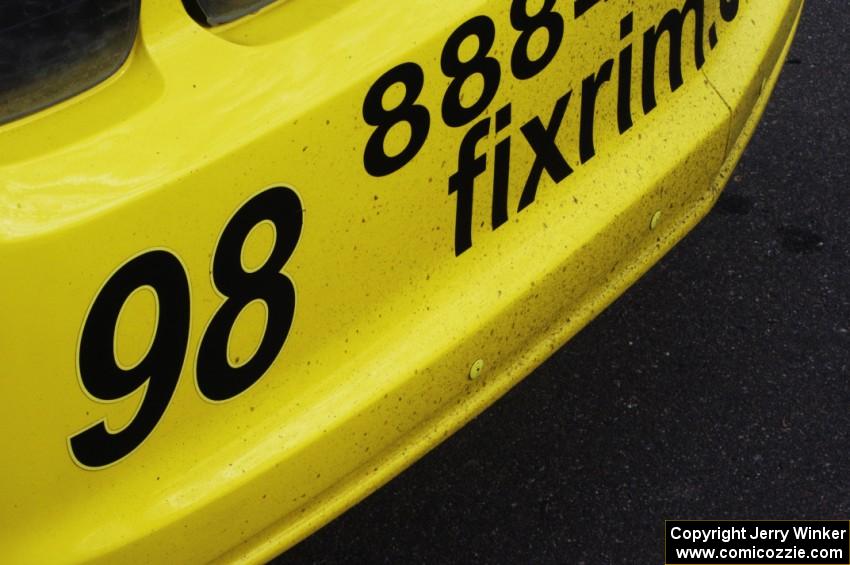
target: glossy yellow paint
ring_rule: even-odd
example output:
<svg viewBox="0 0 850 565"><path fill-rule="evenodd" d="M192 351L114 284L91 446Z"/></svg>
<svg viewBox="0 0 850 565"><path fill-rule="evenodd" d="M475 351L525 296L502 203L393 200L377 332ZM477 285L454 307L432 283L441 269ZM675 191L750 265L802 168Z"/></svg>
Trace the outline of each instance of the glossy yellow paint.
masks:
<svg viewBox="0 0 850 565"><path fill-rule="evenodd" d="M644 116L640 99L642 35L684 0L607 0L575 20L569 1L556 3L566 22L563 47L548 67L528 81L510 76L510 55L519 33L510 26L509 1L469 0L446 3L370 0L284 1L222 29L201 29L174 0L142 0L141 36L122 71L89 92L0 129L0 263L0 300L5 322L0 328L3 469L0 484L0 561L13 563L74 562L260 562L298 541L392 477L504 393L629 286L709 210L750 136L776 79L802 4L801 0L742 1L736 19L722 23L719 11L729 0L706 0L706 22L716 22L719 42L709 49L706 26L705 65L696 70L692 26L683 36L683 86L672 92L668 86L666 42L658 43L657 107ZM69 449L70 438L102 420L114 434L136 419L147 390L144 386L118 401L102 402L86 391L78 362L82 328L107 280L130 260L154 249L176 256L189 281L189 337L179 380L162 418L135 450L98 470L77 463ZM273 364L253 386L228 401L206 401L196 379L200 342L226 298L212 283L213 259L225 226L251 197L277 185L291 188L303 204L303 230L282 271L295 285L293 324ZM512 125L480 142L477 153L490 155L474 191L471 248L455 256L456 195L448 191L462 139L471 126L448 128L440 118L441 100L450 82L439 66L444 42L461 23L481 14L496 22L494 53L502 67L500 87L481 119L512 103ZM391 175L376 178L364 172L363 149L375 128L363 122L363 99L376 78L403 61L420 64L426 80L418 102L430 109L431 127L425 147L410 163ZM618 132L616 88L600 89L595 117L595 157L580 163L581 84L611 58L616 78L620 51L634 43L633 128ZM554 103L569 90L575 91L556 142L575 172L556 184L544 170L535 202L518 213L516 204L535 156L519 128L537 116L548 124ZM118 366L129 370L149 353L158 328L175 324L149 286L141 286L122 305L112 345ZM232 367L254 357L270 321L269 305L254 299L237 315L225 353ZM490 227L494 145L512 136L508 222L495 230ZM262 267L281 237L270 222L260 222L246 235L239 261L246 272ZM409 138L402 125L389 135L388 145L400 150ZM479 96L484 82L473 77L462 91L466 100ZM621 41L620 20L634 10L633 35ZM529 44L533 59L544 52L547 35L538 33ZM390 107L403 96L399 89L383 102ZM471 57L475 42L460 50Z"/></svg>

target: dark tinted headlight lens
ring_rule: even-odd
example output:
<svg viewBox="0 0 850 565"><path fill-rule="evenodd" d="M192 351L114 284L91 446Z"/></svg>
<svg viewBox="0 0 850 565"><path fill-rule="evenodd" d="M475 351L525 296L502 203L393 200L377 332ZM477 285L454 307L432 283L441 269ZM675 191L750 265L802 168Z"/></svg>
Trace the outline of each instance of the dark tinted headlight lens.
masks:
<svg viewBox="0 0 850 565"><path fill-rule="evenodd" d="M68 98L100 82L115 72L127 58L134 42L138 23L140 0L0 0L0 123L4 123Z"/></svg>
<svg viewBox="0 0 850 565"><path fill-rule="evenodd" d="M277 0L184 0L184 4L191 15L200 23L207 25L217 25L229 22L256 11Z"/></svg>

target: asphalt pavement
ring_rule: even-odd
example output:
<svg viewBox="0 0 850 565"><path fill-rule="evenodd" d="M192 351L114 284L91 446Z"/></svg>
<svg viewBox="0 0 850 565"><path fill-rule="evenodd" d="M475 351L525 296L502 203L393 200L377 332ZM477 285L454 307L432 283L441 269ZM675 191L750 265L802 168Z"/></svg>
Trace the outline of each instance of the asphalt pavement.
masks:
<svg viewBox="0 0 850 565"><path fill-rule="evenodd" d="M850 518L850 6L846 0L808 0L797 39L759 130L716 208L687 238L618 301L499 402L388 485L274 562L278 563L494 563L661 564L664 518Z"/></svg>

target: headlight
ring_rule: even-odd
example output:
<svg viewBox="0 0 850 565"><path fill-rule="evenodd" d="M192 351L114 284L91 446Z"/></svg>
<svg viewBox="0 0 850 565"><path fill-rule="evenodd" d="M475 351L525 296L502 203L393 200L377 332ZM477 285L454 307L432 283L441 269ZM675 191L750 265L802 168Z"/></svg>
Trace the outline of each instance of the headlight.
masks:
<svg viewBox="0 0 850 565"><path fill-rule="evenodd" d="M123 64L130 52L136 35L140 0L0 0L0 124L37 111L74 95L100 82L112 74Z"/></svg>

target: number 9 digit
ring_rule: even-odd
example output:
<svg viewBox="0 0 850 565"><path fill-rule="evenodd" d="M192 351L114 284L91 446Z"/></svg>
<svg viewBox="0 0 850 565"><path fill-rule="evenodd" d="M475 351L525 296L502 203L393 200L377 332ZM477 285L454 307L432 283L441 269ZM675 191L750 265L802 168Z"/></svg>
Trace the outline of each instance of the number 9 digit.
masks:
<svg viewBox="0 0 850 565"><path fill-rule="evenodd" d="M100 468L116 462L129 454L143 442L159 422L174 392L182 369L189 336L189 285L185 271L177 257L165 250L152 250L131 260L116 271L103 287L92 305L83 327L78 353L79 373L82 386L89 395L98 401L109 402L119 400L145 386L144 396L133 420L122 429L115 432L110 431L104 419L69 438L70 450L78 463L88 468ZM157 325L149 350L136 365L128 369L119 366L114 349L115 335L119 315L124 304L135 291L148 286L155 292L157 300Z"/></svg>

